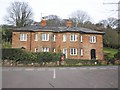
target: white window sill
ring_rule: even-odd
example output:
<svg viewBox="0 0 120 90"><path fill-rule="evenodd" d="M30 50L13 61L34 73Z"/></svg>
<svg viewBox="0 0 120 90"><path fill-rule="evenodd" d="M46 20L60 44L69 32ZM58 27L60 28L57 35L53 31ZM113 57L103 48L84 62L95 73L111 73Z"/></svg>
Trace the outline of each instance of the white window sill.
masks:
<svg viewBox="0 0 120 90"><path fill-rule="evenodd" d="M76 41L69 41L72 42L78 42Z"/></svg>
<svg viewBox="0 0 120 90"><path fill-rule="evenodd" d="M90 42L91 44L95 44L97 42Z"/></svg>
<svg viewBox="0 0 120 90"><path fill-rule="evenodd" d="M22 41L28 41L26 40L19 40Z"/></svg>
<svg viewBox="0 0 120 90"><path fill-rule="evenodd" d="M62 41L65 42L67 41Z"/></svg>
<svg viewBox="0 0 120 90"><path fill-rule="evenodd" d="M69 54L72 56L77 56L77 54Z"/></svg>
<svg viewBox="0 0 120 90"><path fill-rule="evenodd" d="M50 41L48 40L41 40L44 41Z"/></svg>

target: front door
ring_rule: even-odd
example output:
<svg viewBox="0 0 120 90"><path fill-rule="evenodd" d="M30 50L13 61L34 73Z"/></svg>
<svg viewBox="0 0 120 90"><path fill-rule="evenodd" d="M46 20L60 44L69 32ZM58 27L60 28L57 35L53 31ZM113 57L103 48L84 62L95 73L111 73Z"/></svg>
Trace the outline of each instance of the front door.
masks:
<svg viewBox="0 0 120 90"><path fill-rule="evenodd" d="M66 59L67 57L67 49L65 48L63 49L63 53L65 56Z"/></svg>
<svg viewBox="0 0 120 90"><path fill-rule="evenodd" d="M96 59L96 50L95 49L91 49L91 59Z"/></svg>

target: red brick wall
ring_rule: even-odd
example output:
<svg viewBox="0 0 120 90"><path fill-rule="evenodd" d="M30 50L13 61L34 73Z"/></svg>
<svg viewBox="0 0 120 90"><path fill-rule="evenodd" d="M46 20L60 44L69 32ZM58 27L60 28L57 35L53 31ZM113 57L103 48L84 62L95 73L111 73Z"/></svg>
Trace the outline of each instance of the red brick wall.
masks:
<svg viewBox="0 0 120 90"><path fill-rule="evenodd" d="M19 48L23 47L27 49L28 50L30 50L30 32L21 32L27 34L27 41L20 41L20 32L13 32L12 35L12 47L15 48Z"/></svg>
<svg viewBox="0 0 120 90"><path fill-rule="evenodd" d="M95 49L96 51L96 59L104 60L103 59L103 42L102 35L95 35L97 38L96 39L96 43L90 43L90 36L93 35L94 36L94 34L85 34L81 35L83 36L83 42L81 43L81 47L82 47L84 52L82 53L84 53L83 57L80 58L83 59L91 59L91 57L90 53L91 49Z"/></svg>
<svg viewBox="0 0 120 90"><path fill-rule="evenodd" d="M60 33L44 32L44 33L49 34L50 38L49 36L49 41L43 41L41 40L42 34L43 32L38 32L38 41L35 41L35 32L24 32L22 33L27 33L27 41L20 41L20 32L13 32L12 41L12 47L15 48L19 48L24 47L28 50L30 51L30 35L31 37L31 51L33 51L34 52L36 47L37 48L39 52L40 51L42 50L42 47L47 47L51 49L48 51L52 51L52 48L55 48L56 50L56 52L63 52L63 48L66 48L67 50L67 58L82 59L91 59L91 57L90 53L91 49L95 49L96 51L96 59L104 60L103 59L103 42L102 35L92 34L87 34L73 33L77 35L77 41L74 42L70 41L70 37L71 33L70 32ZM95 43L90 43L90 37L91 35L95 35L97 38L97 42ZM77 50L77 55L70 55L70 48L76 48ZM63 34L66 34L67 35L67 39L66 42L63 42ZM80 56L80 48L84 49L83 50L83 56ZM56 41L52 41L52 39L53 33L56 37ZM81 44L80 40L80 36L82 35L83 36L83 40L81 41L83 41Z"/></svg>

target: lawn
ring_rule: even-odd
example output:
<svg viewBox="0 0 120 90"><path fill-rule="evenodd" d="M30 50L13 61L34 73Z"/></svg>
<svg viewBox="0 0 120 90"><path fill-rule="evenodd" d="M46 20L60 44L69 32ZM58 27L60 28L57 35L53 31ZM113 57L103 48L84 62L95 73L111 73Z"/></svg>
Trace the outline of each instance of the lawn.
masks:
<svg viewBox="0 0 120 90"><path fill-rule="evenodd" d="M117 53L117 49L115 49L104 47L104 53L108 53L110 57L114 57L114 54Z"/></svg>

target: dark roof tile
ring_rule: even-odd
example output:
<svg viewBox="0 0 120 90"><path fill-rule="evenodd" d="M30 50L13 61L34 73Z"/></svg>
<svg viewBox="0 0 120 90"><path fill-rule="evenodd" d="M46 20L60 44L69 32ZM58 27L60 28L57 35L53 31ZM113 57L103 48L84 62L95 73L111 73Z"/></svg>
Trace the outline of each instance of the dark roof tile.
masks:
<svg viewBox="0 0 120 90"><path fill-rule="evenodd" d="M57 32L75 32L86 33L90 33L97 34L95 33L100 34L104 34L104 32L101 32L90 29L86 28L83 28L79 27L81 28L75 27L49 27L45 26L47 27L42 27L39 25L30 25L32 26L23 27L14 29L13 31L44 31Z"/></svg>

